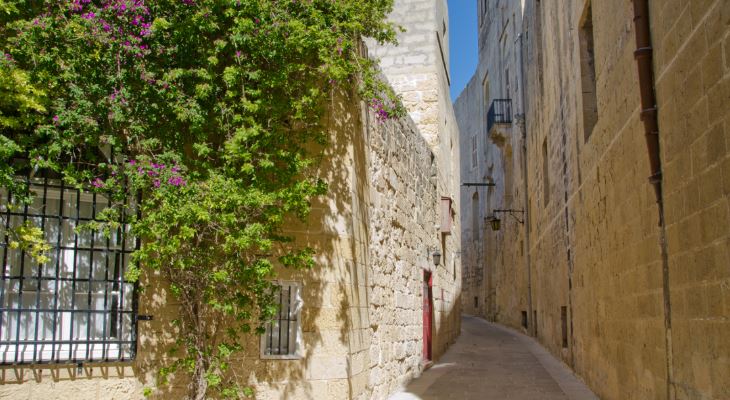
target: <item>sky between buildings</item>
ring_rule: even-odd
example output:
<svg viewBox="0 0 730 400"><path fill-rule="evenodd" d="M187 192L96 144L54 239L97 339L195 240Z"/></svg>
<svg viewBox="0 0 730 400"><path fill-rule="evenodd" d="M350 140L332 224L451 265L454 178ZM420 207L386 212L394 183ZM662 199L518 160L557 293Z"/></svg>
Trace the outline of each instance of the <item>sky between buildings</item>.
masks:
<svg viewBox="0 0 730 400"><path fill-rule="evenodd" d="M449 20L449 35L451 78L451 98L454 102L465 87L476 70L477 61L478 57L477 52L477 4L476 0L448 0Z"/></svg>

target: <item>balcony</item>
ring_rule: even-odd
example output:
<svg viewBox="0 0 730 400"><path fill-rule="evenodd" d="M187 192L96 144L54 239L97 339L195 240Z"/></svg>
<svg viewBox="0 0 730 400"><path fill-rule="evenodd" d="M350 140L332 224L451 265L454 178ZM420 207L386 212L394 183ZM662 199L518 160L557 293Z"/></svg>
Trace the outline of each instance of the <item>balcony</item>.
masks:
<svg viewBox="0 0 730 400"><path fill-rule="evenodd" d="M512 120L511 99L494 99L489 109L487 117L487 133L489 134L494 126L497 124L511 124Z"/></svg>

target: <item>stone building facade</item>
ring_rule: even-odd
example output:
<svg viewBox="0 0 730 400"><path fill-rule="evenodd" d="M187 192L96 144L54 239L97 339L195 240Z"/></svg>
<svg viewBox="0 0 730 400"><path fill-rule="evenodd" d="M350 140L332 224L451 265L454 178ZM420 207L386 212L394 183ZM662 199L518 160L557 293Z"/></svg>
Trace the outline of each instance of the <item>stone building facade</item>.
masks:
<svg viewBox="0 0 730 400"><path fill-rule="evenodd" d="M462 137L460 144L462 185L459 191L463 208L461 216L462 229L463 279L462 306L465 312L493 320L509 318L516 326L522 315L509 315L502 312L505 302L515 302L513 309L527 310L526 288L522 286L527 282L520 245L524 243L524 228L516 221L523 218L523 214L501 215L502 230L494 232L487 220L495 209L520 208L524 197L521 152L523 148L524 114L520 51L522 24L522 9L520 1L479 1L478 6L479 61L476 72L455 103L455 110ZM512 267L509 274L497 277L502 271L486 260L499 259L501 263ZM496 282L511 279L512 285L502 285L498 288ZM513 286L522 290L508 293L503 290ZM503 246L506 240L515 246ZM491 109L493 118L489 119ZM497 296L503 296L499 302Z"/></svg>
<svg viewBox="0 0 730 400"><path fill-rule="evenodd" d="M460 333L461 250L458 189L458 132L448 92L448 62L446 2L442 0L397 2L392 18L403 26L431 27L426 31L410 30L399 38L403 49L370 45L371 53L383 57L383 74L403 97L410 115L397 120L379 121L365 103L352 94L343 93L334 99L326 116L331 140L318 171L329 184L329 194L315 200L307 223L292 222L287 231L300 243L316 250L316 267L309 271L281 270L277 279L295 292L286 303L296 309L288 342L294 348L282 356L266 356L267 337L250 336L245 355L231 362L240 384L253 386L259 399L384 399L421 373L430 360L437 359ZM149 274L141 279L144 288L139 297L139 314L153 316L152 320L139 321L135 359L129 362L44 365L4 365L0 367L0 398L142 399L145 387L155 388L155 373L170 356L167 351L174 342L175 332L172 322L177 307L163 279ZM153 398L182 398L186 378L179 374L171 379L172 384L154 389ZM435 265L434 253L440 253L441 261ZM415 72L409 80L407 72L410 67ZM413 19L414 11L425 19Z"/></svg>
<svg viewBox="0 0 730 400"><path fill-rule="evenodd" d="M462 189L464 236L464 309L535 335L544 346L574 369L602 399L730 399L730 193L728 189L730 153L730 3L723 0L691 1L647 1L652 51L653 91L656 101L661 170L660 197L655 192L642 119L652 118L651 104L644 107L636 57L646 56L647 50L637 51L634 5L642 1L577 0L564 2L479 0L481 18L490 21L514 8L515 28L521 39L509 44L518 55L498 53L480 57L479 72L455 103L463 143L475 132L485 144L476 155L485 154L487 177L493 176L498 207L527 211L523 223L503 213L501 231L487 233L484 244L467 239L473 209L466 203L473 193ZM515 78L526 94L523 108L518 100L512 124L494 124L490 130L480 126L489 111L479 96L485 71L491 72L494 64L503 69L517 67ZM500 22L496 32L480 37L480 52L490 52L509 31L509 23ZM494 281L470 282L472 266L480 262ZM472 148L462 143L462 176L471 170ZM470 310L470 290L487 297L487 304ZM485 205L479 197L477 224L494 205ZM480 259L468 256L468 246L485 248ZM469 177L478 180L485 175L480 171Z"/></svg>

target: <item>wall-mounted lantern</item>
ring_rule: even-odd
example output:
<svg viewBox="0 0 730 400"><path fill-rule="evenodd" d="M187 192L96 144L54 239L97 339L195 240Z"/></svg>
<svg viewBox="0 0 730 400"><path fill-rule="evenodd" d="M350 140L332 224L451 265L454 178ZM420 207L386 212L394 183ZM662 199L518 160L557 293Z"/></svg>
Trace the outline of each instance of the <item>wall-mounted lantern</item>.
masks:
<svg viewBox="0 0 730 400"><path fill-rule="evenodd" d="M432 253L432 257L433 261L435 267L436 266L440 265L441 259L441 253L437 250L436 250Z"/></svg>
<svg viewBox="0 0 730 400"><path fill-rule="evenodd" d="M496 209L492 211L494 214L486 219L491 226L493 231L497 231L500 230L501 224L501 220L495 216L500 213L507 213L511 216L518 222L521 224L524 224L524 216L525 210L508 209L502 210ZM522 219L516 216L517 213L523 214Z"/></svg>
<svg viewBox="0 0 730 400"><path fill-rule="evenodd" d="M501 220L493 215L489 215L491 216L485 218L485 220L491 227L493 231L499 231L501 226Z"/></svg>

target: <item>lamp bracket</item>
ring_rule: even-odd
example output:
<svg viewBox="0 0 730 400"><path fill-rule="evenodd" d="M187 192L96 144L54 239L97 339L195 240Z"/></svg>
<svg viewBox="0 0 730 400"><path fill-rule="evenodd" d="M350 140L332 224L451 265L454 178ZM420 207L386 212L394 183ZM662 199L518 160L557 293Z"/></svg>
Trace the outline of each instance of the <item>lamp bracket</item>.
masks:
<svg viewBox="0 0 730 400"><path fill-rule="evenodd" d="M492 187L496 186L496 184L492 182L488 182L484 183L462 183L462 186L467 187Z"/></svg>
<svg viewBox="0 0 730 400"><path fill-rule="evenodd" d="M525 212L524 210L512 209L497 209L493 210L494 215L495 214L500 213L506 213L513 217L515 220L521 224L524 224L524 216ZM518 213L522 214L522 219L521 219L514 214Z"/></svg>

